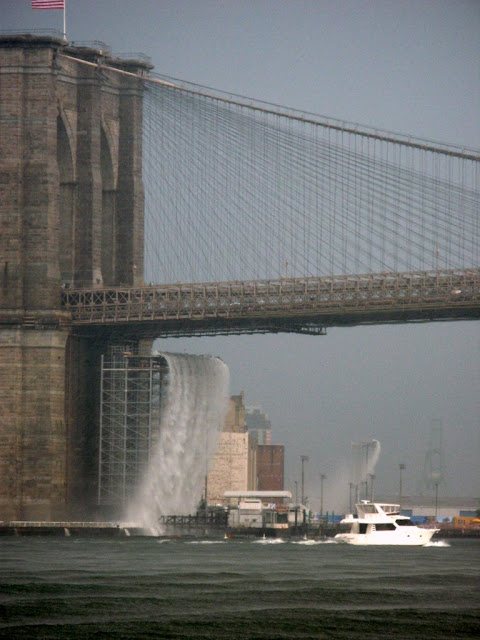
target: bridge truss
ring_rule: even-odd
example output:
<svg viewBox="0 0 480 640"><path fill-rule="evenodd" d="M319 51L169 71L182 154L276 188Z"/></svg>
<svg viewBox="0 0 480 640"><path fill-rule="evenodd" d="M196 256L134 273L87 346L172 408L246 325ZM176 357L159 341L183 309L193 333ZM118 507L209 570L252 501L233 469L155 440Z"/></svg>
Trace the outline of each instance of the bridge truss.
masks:
<svg viewBox="0 0 480 640"><path fill-rule="evenodd" d="M319 335L325 333L328 326L346 326L377 323L393 323L480 318L480 269L430 272L390 273L314 278L316 277L219 283L160 285L137 288L124 288L68 290L63 292L63 306L71 313L74 324L83 328L104 326L122 333L122 327L131 335L135 333L154 337L245 333L292 332Z"/></svg>

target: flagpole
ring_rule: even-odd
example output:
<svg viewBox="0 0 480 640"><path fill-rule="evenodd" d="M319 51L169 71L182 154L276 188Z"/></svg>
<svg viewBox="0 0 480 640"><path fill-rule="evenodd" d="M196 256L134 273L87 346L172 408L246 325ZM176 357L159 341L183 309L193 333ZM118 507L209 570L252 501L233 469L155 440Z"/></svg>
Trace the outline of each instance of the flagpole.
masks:
<svg viewBox="0 0 480 640"><path fill-rule="evenodd" d="M66 4L67 0L64 0L63 7L63 38L66 42Z"/></svg>

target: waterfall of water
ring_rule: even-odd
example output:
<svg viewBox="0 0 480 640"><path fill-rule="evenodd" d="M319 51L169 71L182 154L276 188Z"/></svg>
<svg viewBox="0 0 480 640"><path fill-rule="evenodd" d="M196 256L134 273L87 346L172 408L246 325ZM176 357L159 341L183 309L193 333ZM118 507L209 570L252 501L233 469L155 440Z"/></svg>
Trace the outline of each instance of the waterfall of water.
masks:
<svg viewBox="0 0 480 640"><path fill-rule="evenodd" d="M380 454L381 448L379 440L372 440L371 442L370 455L367 462L366 467L366 478L374 474L375 470Z"/></svg>
<svg viewBox="0 0 480 640"><path fill-rule="evenodd" d="M157 527L158 515L187 515L195 512L200 500L209 461L215 453L227 406L229 387L229 374L227 366L219 359L214 357L161 353L167 362L169 371L166 403L162 412L161 425L153 443L148 467L134 502L128 509L128 519L140 523L146 528Z"/></svg>
<svg viewBox="0 0 480 640"><path fill-rule="evenodd" d="M372 440L367 442L351 443L352 463L352 482L356 492L355 500L362 498L373 497L373 488L372 484L374 476L374 472L380 455L381 446L378 440ZM370 479L370 491L367 487Z"/></svg>

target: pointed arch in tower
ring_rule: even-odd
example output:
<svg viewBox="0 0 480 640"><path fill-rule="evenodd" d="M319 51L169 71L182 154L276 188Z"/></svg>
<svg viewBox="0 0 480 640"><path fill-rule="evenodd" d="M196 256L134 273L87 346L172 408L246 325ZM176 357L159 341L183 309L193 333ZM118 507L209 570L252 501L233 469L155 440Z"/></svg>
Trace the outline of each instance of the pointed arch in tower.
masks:
<svg viewBox="0 0 480 640"><path fill-rule="evenodd" d="M73 154L68 131L61 113L58 114L57 121L57 160L59 175L59 259L61 278L62 282L73 286L75 268L75 220L76 184L74 176Z"/></svg>
<svg viewBox="0 0 480 640"><path fill-rule="evenodd" d="M102 187L102 221L101 266L104 285L112 285L116 284L116 277L118 254L117 246L118 242L117 236L118 232L116 216L116 200L115 175L111 148L104 128L102 126L101 131L100 158Z"/></svg>

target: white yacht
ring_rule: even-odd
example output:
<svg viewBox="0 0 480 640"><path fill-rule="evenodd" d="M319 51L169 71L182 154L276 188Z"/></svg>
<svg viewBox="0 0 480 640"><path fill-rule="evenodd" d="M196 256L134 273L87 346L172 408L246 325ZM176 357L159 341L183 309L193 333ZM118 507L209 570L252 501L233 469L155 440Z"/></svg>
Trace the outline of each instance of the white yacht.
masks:
<svg viewBox="0 0 480 640"><path fill-rule="evenodd" d="M350 531L336 534L335 541L358 545L411 545L422 546L428 543L432 537L440 529L432 528L422 528L415 525L409 517L400 514L400 505L374 503L364 500L356 505L358 516L348 515L340 523L350 525Z"/></svg>

